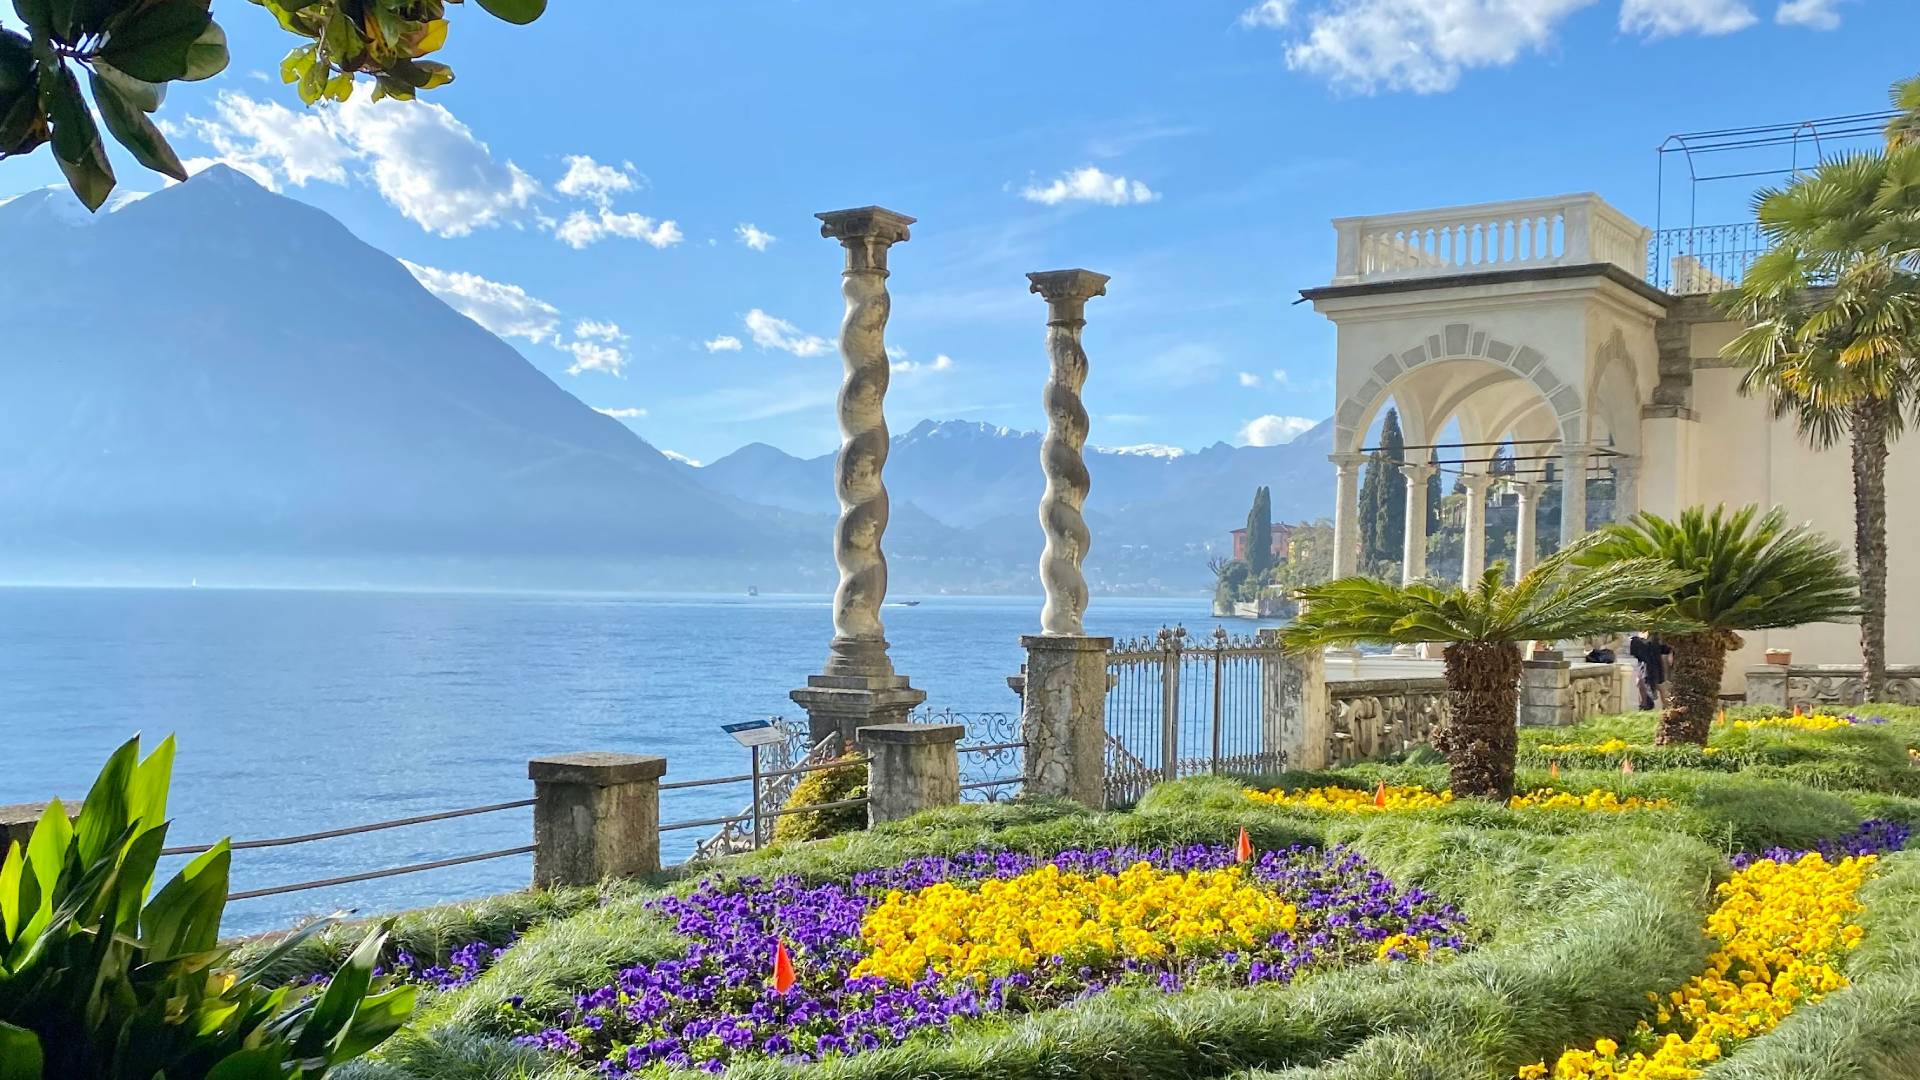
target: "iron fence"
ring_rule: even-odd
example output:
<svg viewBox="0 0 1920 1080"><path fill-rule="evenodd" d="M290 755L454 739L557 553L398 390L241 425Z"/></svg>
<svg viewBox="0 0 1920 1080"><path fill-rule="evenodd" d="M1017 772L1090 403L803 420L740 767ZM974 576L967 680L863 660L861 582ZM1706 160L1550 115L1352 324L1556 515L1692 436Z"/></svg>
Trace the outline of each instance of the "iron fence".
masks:
<svg viewBox="0 0 1920 1080"><path fill-rule="evenodd" d="M1673 295L1707 294L1720 291L1738 284L1751 264L1769 246L1757 222L1665 230L1654 233L1649 243L1648 264L1650 283Z"/></svg>
<svg viewBox="0 0 1920 1080"><path fill-rule="evenodd" d="M930 709L924 708L913 713L913 722L961 725L965 730L958 746L961 796L964 802L996 802L1012 797L1022 785L1025 743L1019 714L999 711L961 712L948 708Z"/></svg>
<svg viewBox="0 0 1920 1080"><path fill-rule="evenodd" d="M1119 642L1109 653L1107 798L1109 805L1126 805L1137 799L1149 777L1164 780L1201 773L1270 771L1285 765L1272 730L1280 718L1269 715L1266 667L1282 658L1278 643L1216 629L1205 640L1193 643L1184 627L1163 628L1152 637Z"/></svg>

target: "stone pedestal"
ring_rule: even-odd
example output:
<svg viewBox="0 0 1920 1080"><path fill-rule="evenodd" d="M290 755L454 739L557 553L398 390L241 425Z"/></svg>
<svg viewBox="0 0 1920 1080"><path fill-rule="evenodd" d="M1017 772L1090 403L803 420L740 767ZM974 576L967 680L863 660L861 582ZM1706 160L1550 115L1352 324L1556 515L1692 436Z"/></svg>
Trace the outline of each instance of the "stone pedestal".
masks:
<svg viewBox="0 0 1920 1080"><path fill-rule="evenodd" d="M926 700L926 692L911 686L905 675L869 676L839 675L809 676L807 686L790 692L790 698L807 711L809 718L809 742L815 744L831 735L839 738L841 747L855 746L857 730L868 726L905 723L910 712Z"/></svg>
<svg viewBox="0 0 1920 1080"><path fill-rule="evenodd" d="M1114 642L1110 637L1050 635L1026 635L1021 640L1028 654L1021 731L1026 744L1024 755L1024 793L1029 795L1066 797L1096 809L1104 807L1105 738L1105 708L1108 685L1107 654Z"/></svg>
<svg viewBox="0 0 1920 1080"><path fill-rule="evenodd" d="M1518 724L1523 727L1566 726L1573 722L1575 711L1570 672L1571 664L1558 651L1540 650L1522 664Z"/></svg>
<svg viewBox="0 0 1920 1080"><path fill-rule="evenodd" d="M666 770L666 758L610 752L588 752L531 759L528 774L535 784L534 829L534 885L539 886L590 885L605 878L644 875L660 870L659 811L659 779Z"/></svg>
<svg viewBox="0 0 1920 1080"><path fill-rule="evenodd" d="M1328 765L1331 730L1331 705L1326 678L1324 651L1315 648L1296 653L1282 650L1278 642L1278 630L1266 629L1259 631L1262 650L1262 756L1278 757L1287 769L1320 769Z"/></svg>
<svg viewBox="0 0 1920 1080"><path fill-rule="evenodd" d="M965 730L963 725L896 723L860 727L856 737L859 749L869 757L869 819L872 825L898 820L931 808L956 804L959 800L959 770L956 745Z"/></svg>
<svg viewBox="0 0 1920 1080"><path fill-rule="evenodd" d="M3 860L10 845L16 843L24 850L38 822L48 808L49 803L24 803L0 806L0 860ZM71 820L77 819L81 809L80 804L62 804Z"/></svg>
<svg viewBox="0 0 1920 1080"><path fill-rule="evenodd" d="M1785 709L1789 707L1789 682L1790 670L1787 665L1761 665L1748 668L1746 674L1746 703L1752 705L1769 705Z"/></svg>

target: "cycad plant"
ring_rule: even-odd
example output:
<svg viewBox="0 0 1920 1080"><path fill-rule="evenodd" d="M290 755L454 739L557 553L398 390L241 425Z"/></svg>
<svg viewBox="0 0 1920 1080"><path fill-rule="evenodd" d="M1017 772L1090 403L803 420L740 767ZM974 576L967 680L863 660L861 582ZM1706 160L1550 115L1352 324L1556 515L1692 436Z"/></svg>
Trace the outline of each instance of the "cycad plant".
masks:
<svg viewBox="0 0 1920 1080"><path fill-rule="evenodd" d="M229 846L224 840L195 859L149 899L148 890L167 835L166 808L174 747L170 738L141 762L137 737L111 756L74 821L56 800L39 820L25 847L13 843L0 862L0 1080L319 1080L335 1065L363 1055L398 1029L414 1010L415 987L377 988L373 974L386 938L385 930L372 931L324 987L268 987L263 980L274 965L324 922L291 934L238 971L224 965L230 950L217 941L228 890Z"/></svg>
<svg viewBox="0 0 1920 1080"><path fill-rule="evenodd" d="M1839 157L1781 189L1764 189L1756 197L1757 220L1771 244L1721 302L1750 327L1726 347L1724 354L1747 364L1741 390L1767 394L1777 416L1794 418L1801 434L1816 450L1847 444L1851 457L1854 510L1854 555L1860 578L1861 645L1869 700L1883 698L1886 686L1887 466L1890 445L1920 413L1920 139L1920 79L1894 86L1893 100L1902 113L1889 127L1887 150Z"/></svg>
<svg viewBox="0 0 1920 1080"><path fill-rule="evenodd" d="M1696 627L1665 637L1674 650L1669 679L1669 705L1657 724L1656 742L1706 744L1729 653L1743 645L1740 632L1853 619L1858 613L1858 586L1843 549L1808 525L1789 525L1785 512L1777 507L1763 515L1751 504L1738 510L1690 508L1673 521L1647 512L1605 530L1580 560L1598 568L1628 560L1655 560L1691 576L1691 582L1656 600L1650 611Z"/></svg>
<svg viewBox="0 0 1920 1080"><path fill-rule="evenodd" d="M1300 591L1306 611L1281 634L1287 647L1302 649L1332 645L1444 643L1445 673L1449 691L1449 717L1435 744L1448 760L1454 795L1507 800L1513 793L1519 682L1524 641L1576 638L1615 633L1646 621L1649 606L1688 583L1690 575L1656 559L1628 559L1595 569L1577 563L1600 539L1595 534L1553 554L1513 585L1505 584L1506 565L1496 562L1472 588L1415 583L1403 585L1354 576ZM1664 628L1686 625L1669 614L1656 619Z"/></svg>

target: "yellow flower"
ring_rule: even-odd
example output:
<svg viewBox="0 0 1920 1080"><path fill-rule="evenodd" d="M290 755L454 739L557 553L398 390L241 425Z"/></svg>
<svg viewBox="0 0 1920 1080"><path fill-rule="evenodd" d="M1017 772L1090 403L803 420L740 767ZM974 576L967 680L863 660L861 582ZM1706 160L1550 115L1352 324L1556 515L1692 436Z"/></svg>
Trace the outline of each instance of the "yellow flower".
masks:
<svg viewBox="0 0 1920 1080"><path fill-rule="evenodd" d="M1445 805L1453 799L1450 791L1432 792L1420 785L1402 786L1385 786L1383 797L1376 791L1328 786L1290 792L1278 789L1267 791L1248 790L1245 796L1254 801L1276 805L1303 807L1316 810L1358 813L1423 809ZM1382 805L1376 805L1377 796Z"/></svg>
<svg viewBox="0 0 1920 1080"><path fill-rule="evenodd" d="M1510 806L1515 809L1573 809L1597 812L1619 812L1643 809L1670 809L1673 804L1666 799L1632 796L1622 799L1612 791L1597 788L1581 796L1548 788L1541 788L1512 798Z"/></svg>
<svg viewBox="0 0 1920 1080"><path fill-rule="evenodd" d="M1804 731L1826 731L1851 726L1848 720L1841 717L1825 714L1811 714L1736 721L1732 724L1733 729L1743 731L1764 728L1781 728Z"/></svg>

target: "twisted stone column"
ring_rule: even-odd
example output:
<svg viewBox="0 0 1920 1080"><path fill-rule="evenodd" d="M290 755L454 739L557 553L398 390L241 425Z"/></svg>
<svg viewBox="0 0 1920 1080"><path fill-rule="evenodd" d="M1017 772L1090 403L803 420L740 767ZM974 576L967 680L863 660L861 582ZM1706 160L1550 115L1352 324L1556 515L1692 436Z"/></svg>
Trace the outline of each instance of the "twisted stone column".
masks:
<svg viewBox="0 0 1920 1080"><path fill-rule="evenodd" d="M1088 374L1088 360L1081 343L1086 300L1104 294L1109 277L1082 269L1029 273L1030 291L1042 295L1048 306L1047 349L1052 366L1043 401L1049 424L1040 452L1046 484L1038 512L1046 544L1038 567L1045 595L1041 618L1043 635L1081 635L1088 595L1081 567L1090 545L1090 534L1081 513L1090 489L1090 477L1082 455L1090 423L1080 395Z"/></svg>
<svg viewBox="0 0 1920 1080"><path fill-rule="evenodd" d="M842 511L835 531L835 559L840 574L833 609L834 636L826 672L831 675L889 676L893 673L880 612L889 580L881 541L889 519L889 502L882 475L891 442L882 406L890 380L890 366L884 343L884 330L890 311L887 258L891 245L908 240L914 219L877 206L818 214L824 237L840 240L847 254L842 287L846 305L840 339L845 378L837 402L843 442L836 464L836 491Z"/></svg>

